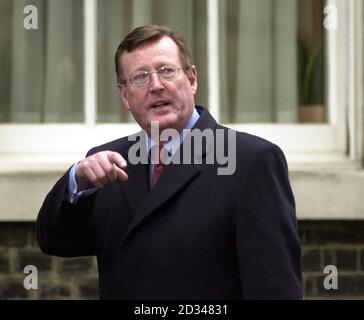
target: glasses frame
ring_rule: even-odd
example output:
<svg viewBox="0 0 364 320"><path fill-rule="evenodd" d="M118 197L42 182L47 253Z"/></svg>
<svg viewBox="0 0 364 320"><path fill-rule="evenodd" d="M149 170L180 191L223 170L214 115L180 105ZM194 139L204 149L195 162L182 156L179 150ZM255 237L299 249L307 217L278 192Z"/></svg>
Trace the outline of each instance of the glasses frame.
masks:
<svg viewBox="0 0 364 320"><path fill-rule="evenodd" d="M122 85L126 84L129 81L131 85L135 86L136 87L142 87L147 86L150 82L151 78L151 74L156 73L158 77L158 78L161 82L164 80L168 81L172 81L176 79L179 75L180 69L185 69L181 66L171 66L165 65L154 71L141 71L128 78L121 82ZM172 78L168 79L169 78L164 78L161 72L164 68L170 68L175 70L176 71L176 75ZM148 76L145 82L141 84L136 84L133 80L133 78L137 76L139 74L144 74Z"/></svg>

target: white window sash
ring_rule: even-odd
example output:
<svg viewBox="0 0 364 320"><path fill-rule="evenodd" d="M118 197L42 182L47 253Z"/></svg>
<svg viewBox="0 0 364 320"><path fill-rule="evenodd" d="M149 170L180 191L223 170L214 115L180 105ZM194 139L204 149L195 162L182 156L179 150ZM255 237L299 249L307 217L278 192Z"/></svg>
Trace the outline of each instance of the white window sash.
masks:
<svg viewBox="0 0 364 320"><path fill-rule="evenodd" d="M97 87L96 83L97 79L97 49L96 45L97 41L97 34L96 30L97 22L97 0L84 0L84 71L85 69L84 78L84 112L86 125L93 126L96 124L97 107Z"/></svg>

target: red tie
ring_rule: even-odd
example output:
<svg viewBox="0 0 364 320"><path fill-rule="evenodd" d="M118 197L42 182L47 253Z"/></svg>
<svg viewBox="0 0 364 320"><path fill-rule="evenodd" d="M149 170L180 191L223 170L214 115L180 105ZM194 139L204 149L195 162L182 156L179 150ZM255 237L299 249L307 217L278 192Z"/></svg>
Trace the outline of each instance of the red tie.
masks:
<svg viewBox="0 0 364 320"><path fill-rule="evenodd" d="M154 159L158 159L158 163L156 160L155 163L154 171L153 173L151 187L153 188L157 182L162 173L164 165L161 160L161 156L163 145L159 145L159 148L155 147L153 147L152 152L152 157L153 155Z"/></svg>

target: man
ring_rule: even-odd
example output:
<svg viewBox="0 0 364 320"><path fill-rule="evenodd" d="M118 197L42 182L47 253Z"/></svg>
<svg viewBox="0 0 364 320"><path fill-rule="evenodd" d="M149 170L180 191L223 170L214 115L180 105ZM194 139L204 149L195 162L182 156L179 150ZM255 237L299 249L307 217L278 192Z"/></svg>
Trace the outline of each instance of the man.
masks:
<svg viewBox="0 0 364 320"><path fill-rule="evenodd" d="M205 108L195 105L194 97L197 90L197 72L183 39L167 28L156 26L143 26L132 31L119 46L115 58L119 92L126 107L132 114L147 137L145 144L126 137L89 150L85 159L74 165L56 184L47 196L38 216L37 224L38 240L44 253L66 257L96 255L99 269L100 297L104 299L298 299L302 298L301 279L301 257L294 200L289 181L284 155L276 145L255 136L230 130L217 124ZM203 145L199 151L199 157L195 157L195 149L183 148L189 136L188 129L223 133L223 142L213 141L217 151L234 146L235 164L233 174L218 174L218 163L172 161L161 167L153 154L153 146L161 144L168 152L168 156L173 159L182 153L196 159L204 160L211 152L211 143ZM135 164L131 150L138 144L145 147L148 162ZM159 139L165 129L175 129L179 137L177 150L169 145L171 139ZM158 125L161 134L153 138L153 124Z"/></svg>

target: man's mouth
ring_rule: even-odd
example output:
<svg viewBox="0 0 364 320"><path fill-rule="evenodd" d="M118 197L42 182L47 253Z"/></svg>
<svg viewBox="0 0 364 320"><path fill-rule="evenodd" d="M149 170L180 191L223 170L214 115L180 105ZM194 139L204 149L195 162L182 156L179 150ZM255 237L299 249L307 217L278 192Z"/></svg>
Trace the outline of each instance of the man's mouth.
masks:
<svg viewBox="0 0 364 320"><path fill-rule="evenodd" d="M164 107L170 104L168 103L170 102L163 101L161 102L159 102L151 106L152 109L159 109Z"/></svg>

